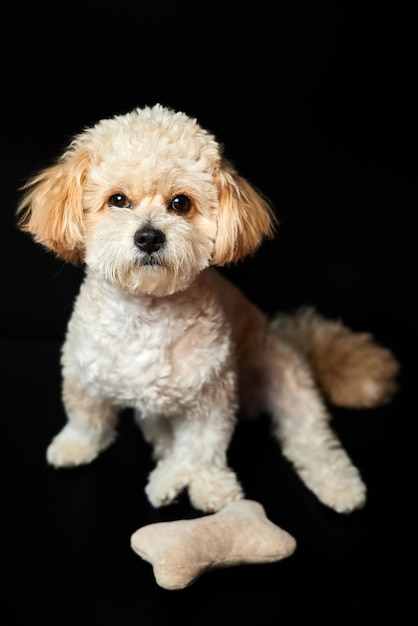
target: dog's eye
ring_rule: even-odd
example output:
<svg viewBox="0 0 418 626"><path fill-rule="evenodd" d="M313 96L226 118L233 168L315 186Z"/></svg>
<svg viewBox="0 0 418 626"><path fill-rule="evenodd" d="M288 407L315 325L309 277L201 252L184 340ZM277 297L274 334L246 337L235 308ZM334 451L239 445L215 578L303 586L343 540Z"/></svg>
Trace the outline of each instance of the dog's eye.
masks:
<svg viewBox="0 0 418 626"><path fill-rule="evenodd" d="M131 204L127 197L123 194L118 193L111 196L108 201L108 205L111 207L124 208L131 208Z"/></svg>
<svg viewBox="0 0 418 626"><path fill-rule="evenodd" d="M170 210L172 210L180 214L184 214L191 210L191 200L185 194L181 194L174 197L170 202L168 208Z"/></svg>

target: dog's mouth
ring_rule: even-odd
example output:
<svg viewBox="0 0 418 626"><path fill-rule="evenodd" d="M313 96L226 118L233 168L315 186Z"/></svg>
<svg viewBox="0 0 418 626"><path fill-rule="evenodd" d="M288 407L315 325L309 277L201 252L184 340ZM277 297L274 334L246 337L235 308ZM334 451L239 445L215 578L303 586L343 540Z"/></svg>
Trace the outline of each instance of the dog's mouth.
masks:
<svg viewBox="0 0 418 626"><path fill-rule="evenodd" d="M154 253L152 254L142 254L137 260L137 264L141 267L159 267L164 266L160 255Z"/></svg>

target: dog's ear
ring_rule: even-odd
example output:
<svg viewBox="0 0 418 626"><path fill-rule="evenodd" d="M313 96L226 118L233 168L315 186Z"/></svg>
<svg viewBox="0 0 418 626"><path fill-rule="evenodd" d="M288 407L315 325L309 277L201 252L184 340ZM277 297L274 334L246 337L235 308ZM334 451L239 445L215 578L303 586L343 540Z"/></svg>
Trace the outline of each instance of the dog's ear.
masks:
<svg viewBox="0 0 418 626"><path fill-rule="evenodd" d="M219 191L219 204L218 223L214 252L212 259L212 265L223 265L236 262L255 252L265 237L273 237L277 221L271 205L267 199L249 183L246 179L239 175L228 161L223 160L222 165L216 174Z"/></svg>
<svg viewBox="0 0 418 626"><path fill-rule="evenodd" d="M46 168L27 182L22 188L25 193L17 209L19 227L22 231L30 233L36 241L55 253L58 257L75 264L81 262L84 256L83 235L83 205L82 198L83 186L90 159L89 153L85 150L79 150L72 153L67 153L55 164Z"/></svg>

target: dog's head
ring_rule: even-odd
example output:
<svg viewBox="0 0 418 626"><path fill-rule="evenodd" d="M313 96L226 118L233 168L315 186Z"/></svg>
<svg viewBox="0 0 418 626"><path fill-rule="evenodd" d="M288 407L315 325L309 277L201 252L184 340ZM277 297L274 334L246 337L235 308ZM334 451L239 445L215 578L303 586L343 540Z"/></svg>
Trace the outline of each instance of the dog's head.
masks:
<svg viewBox="0 0 418 626"><path fill-rule="evenodd" d="M132 293L167 295L187 287L202 270L210 265L220 266L240 260L257 250L264 237L273 236L275 221L274 214L268 201L245 180L224 157L216 139L185 114L156 105L104 120L78 134L57 162L39 173L23 187L25 193L18 208L19 227L33 236L35 240L64 260L74 263L83 262L103 278Z"/></svg>

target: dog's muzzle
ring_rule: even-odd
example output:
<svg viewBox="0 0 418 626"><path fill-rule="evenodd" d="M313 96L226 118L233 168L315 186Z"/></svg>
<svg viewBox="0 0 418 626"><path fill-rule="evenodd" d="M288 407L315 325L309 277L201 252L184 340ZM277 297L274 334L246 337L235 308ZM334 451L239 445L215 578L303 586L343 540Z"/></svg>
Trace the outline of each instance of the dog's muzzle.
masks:
<svg viewBox="0 0 418 626"><path fill-rule="evenodd" d="M158 252L163 248L166 238L164 233L159 229L148 227L144 227L136 231L134 235L134 242L138 249L145 254L147 258L145 259L146 263L152 264L155 262L154 253Z"/></svg>

